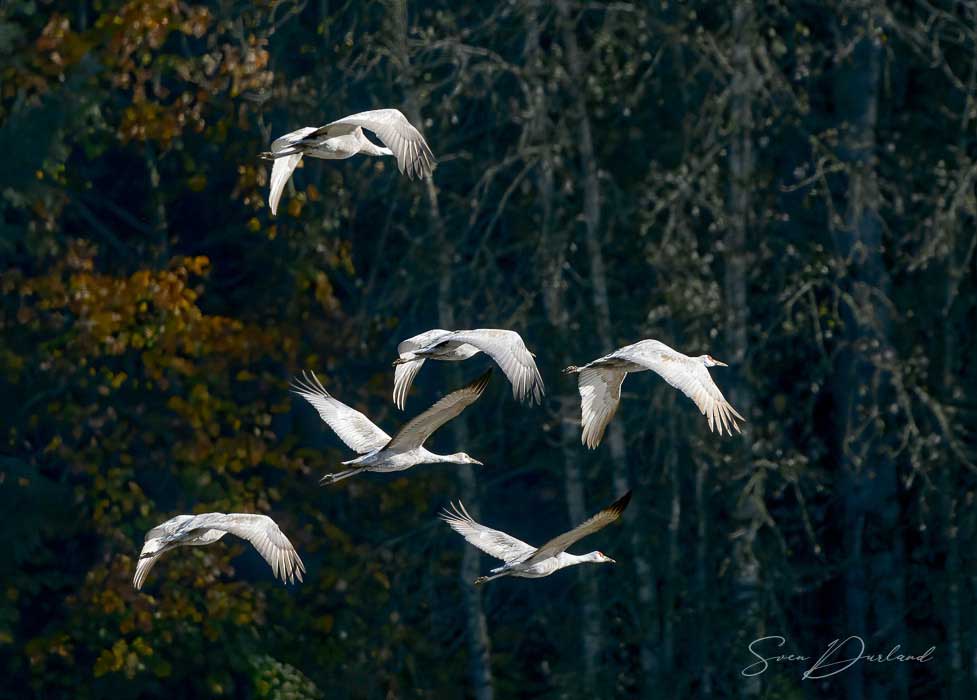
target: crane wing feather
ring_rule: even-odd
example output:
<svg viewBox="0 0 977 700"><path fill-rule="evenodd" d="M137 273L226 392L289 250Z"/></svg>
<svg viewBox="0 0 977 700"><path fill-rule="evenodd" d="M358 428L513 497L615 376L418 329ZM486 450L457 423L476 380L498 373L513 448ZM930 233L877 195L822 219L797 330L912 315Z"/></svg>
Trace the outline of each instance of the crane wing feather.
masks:
<svg viewBox="0 0 977 700"><path fill-rule="evenodd" d="M746 420L729 403L713 380L706 366L699 361L660 344L665 349L655 349L649 352L634 353L628 359L659 374L668 384L680 391L692 400L707 419L711 431L732 435L732 430L742 432L735 419Z"/></svg>
<svg viewBox="0 0 977 700"><path fill-rule="evenodd" d="M295 147L311 134L316 131L316 127L305 127L280 137L271 144L271 154L284 154L274 158L270 180L269 207L273 215L277 215L277 208L285 186L302 158L302 153Z"/></svg>
<svg viewBox="0 0 977 700"><path fill-rule="evenodd" d="M541 403L545 392L543 381L533 356L529 351L520 335L514 331L499 329L476 329L464 331L456 331L442 338L439 342L454 341L471 345L488 355L498 364L512 385L513 395L517 400Z"/></svg>
<svg viewBox="0 0 977 700"><path fill-rule="evenodd" d="M425 358L419 358L396 365L395 370L393 398L394 403L399 409L403 410L405 405L407 395L417 374L425 362Z"/></svg>
<svg viewBox="0 0 977 700"><path fill-rule="evenodd" d="M459 501L458 505L450 504L450 509L446 508L439 517L471 544L487 554L501 560L507 564L512 564L520 561L536 550L532 546L504 532L487 527L474 520L468 513L463 504Z"/></svg>
<svg viewBox="0 0 977 700"><path fill-rule="evenodd" d="M133 585L137 590L141 589L150 571L162 554L179 545L195 545L208 544L219 540L227 532L249 541L271 566L275 576L287 582L302 581L302 575L305 571L304 565L294 548L272 519L264 515L211 513L196 515L179 515L150 530L147 534L139 558L133 580Z"/></svg>
<svg viewBox="0 0 977 700"><path fill-rule="evenodd" d="M395 366L395 376L393 398L395 404L399 409L403 410L406 400L414 379L424 363L425 358L415 358L408 360L407 356L413 352L430 344L437 338L449 334L449 331L441 329L433 329L402 341L398 346L397 351L400 359L404 361Z"/></svg>
<svg viewBox="0 0 977 700"><path fill-rule="evenodd" d="M141 590L150 571L163 553L163 549L154 553L151 551L147 551L147 547L151 545L148 541L144 546L139 558L133 580L133 585L136 590Z"/></svg>
<svg viewBox="0 0 977 700"><path fill-rule="evenodd" d="M277 208L284 188L298 164L302 158L301 153L274 159L270 181L269 205L272 215L277 215Z"/></svg>
<svg viewBox="0 0 977 700"><path fill-rule="evenodd" d="M599 444L604 434L606 427L617 411L620 401L622 383L627 375L627 371L598 367L588 367L580 370L578 378L578 388L581 398L581 419L582 431L581 442L592 449Z"/></svg>
<svg viewBox="0 0 977 700"><path fill-rule="evenodd" d="M528 565L560 554L573 544L581 539L602 529L619 518L631 500L631 491L629 491L613 503L571 530L548 541L523 562Z"/></svg>
<svg viewBox="0 0 977 700"><path fill-rule="evenodd" d="M346 445L360 454L366 454L382 448L390 442L390 437L362 413L332 397L324 388L314 372L304 373L302 378L293 379L293 391L304 398L315 407L320 416Z"/></svg>
<svg viewBox="0 0 977 700"><path fill-rule="evenodd" d="M387 450L404 452L421 447L426 440L440 427L457 416L468 406L478 399L484 391L493 370L489 370L471 383L443 397L429 408L406 423L385 446Z"/></svg>
<svg viewBox="0 0 977 700"><path fill-rule="evenodd" d="M410 178L419 177L430 178L437 162L424 138L398 109L379 109L360 113L348 116L319 128L311 134L310 139L326 135L331 136L346 133L358 127L372 131L396 157L399 170Z"/></svg>
<svg viewBox="0 0 977 700"><path fill-rule="evenodd" d="M198 522L194 523L195 527L229 533L246 540L251 543L270 566L275 576L285 582L293 583L297 580L302 582L305 566L289 539L284 535L275 521L265 515L237 513L227 514L213 513L198 516Z"/></svg>

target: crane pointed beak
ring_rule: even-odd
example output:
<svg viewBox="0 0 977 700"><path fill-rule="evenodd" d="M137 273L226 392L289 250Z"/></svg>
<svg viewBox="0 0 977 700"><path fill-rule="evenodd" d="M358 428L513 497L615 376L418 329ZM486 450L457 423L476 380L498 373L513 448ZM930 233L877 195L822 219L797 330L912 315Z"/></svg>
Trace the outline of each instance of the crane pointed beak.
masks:
<svg viewBox="0 0 977 700"><path fill-rule="evenodd" d="M728 364L717 360L716 361L714 357L713 360L716 366L727 367L728 367Z"/></svg>
<svg viewBox="0 0 977 700"><path fill-rule="evenodd" d="M607 558L610 564L611 563L617 563L616 560L613 559L609 557Z"/></svg>

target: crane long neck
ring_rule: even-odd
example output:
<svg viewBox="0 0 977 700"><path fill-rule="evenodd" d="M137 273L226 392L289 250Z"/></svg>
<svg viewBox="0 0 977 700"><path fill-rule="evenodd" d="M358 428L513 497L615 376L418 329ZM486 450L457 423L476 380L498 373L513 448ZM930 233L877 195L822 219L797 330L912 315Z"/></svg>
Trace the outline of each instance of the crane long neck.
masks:
<svg viewBox="0 0 977 700"><path fill-rule="evenodd" d="M596 562L598 559L598 552L592 552L581 555L576 555L564 552L558 556L561 558L563 566L570 566L585 563Z"/></svg>
<svg viewBox="0 0 977 700"><path fill-rule="evenodd" d="M428 452L433 458L431 461L441 463L454 463L456 464L469 463L469 460L464 453L454 453L446 455L440 455Z"/></svg>
<svg viewBox="0 0 977 700"><path fill-rule="evenodd" d="M418 448L420 454L426 463L443 463L452 462L451 455L441 455L432 452L423 447Z"/></svg>

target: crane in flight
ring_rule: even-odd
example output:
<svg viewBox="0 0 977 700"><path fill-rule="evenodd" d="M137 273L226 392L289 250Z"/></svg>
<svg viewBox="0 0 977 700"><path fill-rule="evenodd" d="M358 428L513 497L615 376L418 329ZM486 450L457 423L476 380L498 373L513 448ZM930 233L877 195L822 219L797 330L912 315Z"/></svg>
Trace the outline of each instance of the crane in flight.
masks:
<svg viewBox="0 0 977 700"><path fill-rule="evenodd" d="M351 115L319 127L305 127L279 137L271 144L270 151L260 154L261 158L274 161L270 183L269 204L272 214L276 216L279 201L285 185L304 156L330 160L346 159L358 154L396 157L399 171L411 178L430 178L437 161L422 135L398 109L379 109ZM384 146L377 146L363 133L364 129L371 131L383 142Z"/></svg>
<svg viewBox="0 0 977 700"><path fill-rule="evenodd" d="M622 384L628 373L652 370L695 402L701 413L707 417L710 430L732 435L732 429L742 432L735 419L746 421L726 400L709 373L708 367L727 365L707 354L693 357L685 355L656 340L647 339L618 349L611 353L580 367L569 366L562 372L578 374L578 387L581 399L582 442L592 450L600 443L606 428L619 406Z"/></svg>
<svg viewBox="0 0 977 700"><path fill-rule="evenodd" d="M274 575L284 582L294 583L296 579L301 582L305 566L291 543L272 519L264 515L239 513L227 514L215 512L196 515L178 515L153 528L146 534L133 579L134 589L140 590L154 564L164 553L181 546L201 546L214 543L230 533L250 542L272 568Z"/></svg>
<svg viewBox="0 0 977 700"><path fill-rule="evenodd" d="M325 475L320 483L333 483L365 471L376 472L390 472L401 471L422 463L438 463L483 464L463 452L446 455L433 454L422 445L440 427L457 416L482 395L491 376L491 368L468 385L446 395L429 408L406 423L392 438L362 413L337 400L328 393L313 372L293 380L293 391L304 398L315 407L321 417L346 445L362 456L341 463L352 465L351 469Z"/></svg>
<svg viewBox="0 0 977 700"><path fill-rule="evenodd" d="M512 385L513 396L518 400L540 403L544 394L543 382L535 361L535 355L529 351L520 335L514 331L498 329L483 329L452 331L433 329L402 341L398 346L398 359L394 360L395 374L393 398L395 404L402 410L414 378L427 359L447 361L462 361L480 353L485 353L497 363Z"/></svg>
<svg viewBox="0 0 977 700"><path fill-rule="evenodd" d="M582 555L569 554L565 550L581 539L602 529L619 518L630 501L632 491L628 491L624 496L571 530L552 539L538 549L504 532L487 527L477 522L470 516L462 503L444 510L440 517L454 530L460 534L471 544L486 553L504 562L503 566L490 570L490 575L478 577L474 582L475 586L505 575L526 578L539 578L548 576L563 568L584 563L617 563L598 550Z"/></svg>

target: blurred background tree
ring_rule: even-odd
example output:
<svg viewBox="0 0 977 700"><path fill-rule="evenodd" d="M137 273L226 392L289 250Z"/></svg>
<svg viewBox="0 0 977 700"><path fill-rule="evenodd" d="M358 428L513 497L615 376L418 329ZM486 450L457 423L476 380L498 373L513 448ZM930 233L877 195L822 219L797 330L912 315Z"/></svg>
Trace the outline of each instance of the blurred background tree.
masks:
<svg viewBox="0 0 977 700"><path fill-rule="evenodd" d="M977 503L977 367L971 360L977 325L977 2L596 2L233 2L12 0L0 7L0 390L2 396L0 658L7 697L533 697L970 698L977 692ZM463 449L486 462L485 468L421 467L402 475L368 475L325 490L315 480L348 454L310 408L286 390L296 371L313 368L338 396L391 430L404 419L391 404L392 361L398 340L436 326L513 328L537 354L549 394L542 408L516 404L502 381L433 442L440 451ZM558 370L647 336L730 362L714 378L749 421L743 438L718 439L686 399L647 373L628 381L621 410L596 452L580 446L576 386ZM256 157L277 134L378 107L399 107L424 132L440 162L433 182L409 182L389 159L306 160L287 187L277 219L266 208L268 166ZM439 508L459 496L487 523L539 544L628 488L636 493L624 522L593 542L620 562L615 568L469 586L490 564L434 518ZM276 518L310 569L305 584L283 588L251 548L237 541L173 554L161 561L141 594L130 581L145 530L176 513L211 510L264 512ZM823 681L802 681L800 664L779 664L752 680L742 676L750 640L782 634L792 652L818 656L832 639L858 633L872 652L937 650L926 665L860 665ZM408 402L407 417L478 371L481 360L423 372Z"/></svg>

